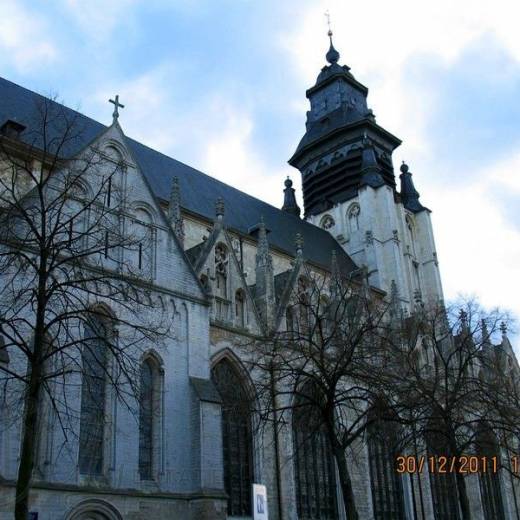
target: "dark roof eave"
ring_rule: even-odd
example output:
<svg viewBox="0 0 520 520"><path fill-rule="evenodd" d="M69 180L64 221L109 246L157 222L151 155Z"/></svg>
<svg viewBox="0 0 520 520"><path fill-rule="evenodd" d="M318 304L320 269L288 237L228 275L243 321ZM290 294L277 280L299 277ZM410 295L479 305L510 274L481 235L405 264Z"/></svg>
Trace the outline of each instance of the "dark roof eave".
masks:
<svg viewBox="0 0 520 520"><path fill-rule="evenodd" d="M326 141L338 133L343 131L352 129L358 126L368 126L372 128L372 130L386 138L390 143L394 145L394 149L398 147L402 142L401 140L391 133L386 130L378 124L367 118L364 118L357 121L343 125L334 129L300 148L300 144L294 154L288 161L290 165L297 168L296 164L301 156L309 149L316 146L316 144Z"/></svg>

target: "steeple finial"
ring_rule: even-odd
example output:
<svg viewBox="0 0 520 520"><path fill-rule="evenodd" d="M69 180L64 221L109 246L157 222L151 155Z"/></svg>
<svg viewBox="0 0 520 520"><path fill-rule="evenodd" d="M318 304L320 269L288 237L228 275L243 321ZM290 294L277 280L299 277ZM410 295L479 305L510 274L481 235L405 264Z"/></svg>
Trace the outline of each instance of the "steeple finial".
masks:
<svg viewBox="0 0 520 520"><path fill-rule="evenodd" d="M284 203L282 207L282 210L292 214L299 217L301 211L296 201L295 194L295 189L291 187L293 184L291 179L288 176L284 183L285 184L284 195Z"/></svg>
<svg viewBox="0 0 520 520"><path fill-rule="evenodd" d="M334 47L332 39L333 33L331 27L330 14L328 9L325 14L327 19L328 29L328 33L330 44L329 50L326 55L326 59L331 65L335 64L339 61L340 55L338 51Z"/></svg>
<svg viewBox="0 0 520 520"><path fill-rule="evenodd" d="M215 213L218 220L222 220L224 216L225 212L225 207L224 200L222 197L218 197L215 204Z"/></svg>
<svg viewBox="0 0 520 520"><path fill-rule="evenodd" d="M258 238L257 247L256 262L257 266L267 266L272 268L272 258L269 252L269 246L267 238L267 231L263 216L261 216L260 222L258 228Z"/></svg>
<svg viewBox="0 0 520 520"><path fill-rule="evenodd" d="M304 243L303 236L299 233L297 233L295 237L295 246L297 255L301 255L303 251L303 247Z"/></svg>
<svg viewBox="0 0 520 520"><path fill-rule="evenodd" d="M503 320L500 324L500 330L502 334L503 337L506 337L507 335L507 325Z"/></svg>
<svg viewBox="0 0 520 520"><path fill-rule="evenodd" d="M178 177L174 176L172 180L168 213L170 222L179 241L183 244L185 239L183 220L181 212L180 197L180 190Z"/></svg>

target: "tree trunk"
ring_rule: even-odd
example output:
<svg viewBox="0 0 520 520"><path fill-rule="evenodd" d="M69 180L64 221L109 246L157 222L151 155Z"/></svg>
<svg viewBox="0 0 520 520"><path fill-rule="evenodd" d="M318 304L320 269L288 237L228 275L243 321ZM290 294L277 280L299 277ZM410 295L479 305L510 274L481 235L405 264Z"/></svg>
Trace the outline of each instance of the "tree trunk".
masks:
<svg viewBox="0 0 520 520"><path fill-rule="evenodd" d="M46 303L46 255L40 254L40 261L38 283L37 304L33 343L32 355L28 356L28 362L29 380L25 397L22 426L22 442L16 487L15 514L15 520L27 520L28 514L29 493L34 465L34 458L40 432L38 431L39 397L41 389L42 361L45 341L44 330Z"/></svg>
<svg viewBox="0 0 520 520"><path fill-rule="evenodd" d="M26 395L24 410L24 418L22 426L22 444L19 463L16 487L15 520L27 520L28 516L28 502L29 492L34 464L34 454L38 435L37 428L38 420L39 374L39 370L37 369L31 372L29 384Z"/></svg>
<svg viewBox="0 0 520 520"><path fill-rule="evenodd" d="M349 473L344 449L336 443L333 443L333 452L337 463L343 500L345 506L346 516L347 520L358 520L359 518L355 504L355 500L353 492L352 484Z"/></svg>
<svg viewBox="0 0 520 520"><path fill-rule="evenodd" d="M458 472L456 474L456 479L460 505L461 509L462 517L463 520L471 520L471 515L468 497L467 494L466 483L464 479L464 475Z"/></svg>

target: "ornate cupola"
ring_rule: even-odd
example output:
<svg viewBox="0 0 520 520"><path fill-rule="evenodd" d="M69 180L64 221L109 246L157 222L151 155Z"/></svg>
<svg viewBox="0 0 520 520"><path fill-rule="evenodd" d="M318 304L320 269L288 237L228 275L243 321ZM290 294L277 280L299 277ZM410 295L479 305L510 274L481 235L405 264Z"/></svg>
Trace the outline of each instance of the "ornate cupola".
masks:
<svg viewBox="0 0 520 520"><path fill-rule="evenodd" d="M372 110L368 108L367 101L368 89L354 78L348 66L339 64L340 56L332 41L332 32L329 31L330 46L326 55L327 65L323 67L314 86L307 90L306 94L312 108L307 112L306 131L289 163L301 171L305 214L305 218L324 212L336 203L343 202L355 196L359 187L363 185L385 184L395 188L395 180L391 157L393 150L402 142L378 125ZM371 162L368 169L367 161Z"/></svg>

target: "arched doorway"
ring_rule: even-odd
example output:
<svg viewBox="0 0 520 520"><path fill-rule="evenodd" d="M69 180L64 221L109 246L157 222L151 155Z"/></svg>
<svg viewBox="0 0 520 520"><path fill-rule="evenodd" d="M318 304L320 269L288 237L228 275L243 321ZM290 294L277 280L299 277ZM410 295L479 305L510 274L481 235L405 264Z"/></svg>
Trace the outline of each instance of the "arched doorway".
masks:
<svg viewBox="0 0 520 520"><path fill-rule="evenodd" d="M110 504L101 500L91 499L92 500L87 500L75 506L71 512L67 515L66 520L123 520L116 508Z"/></svg>

